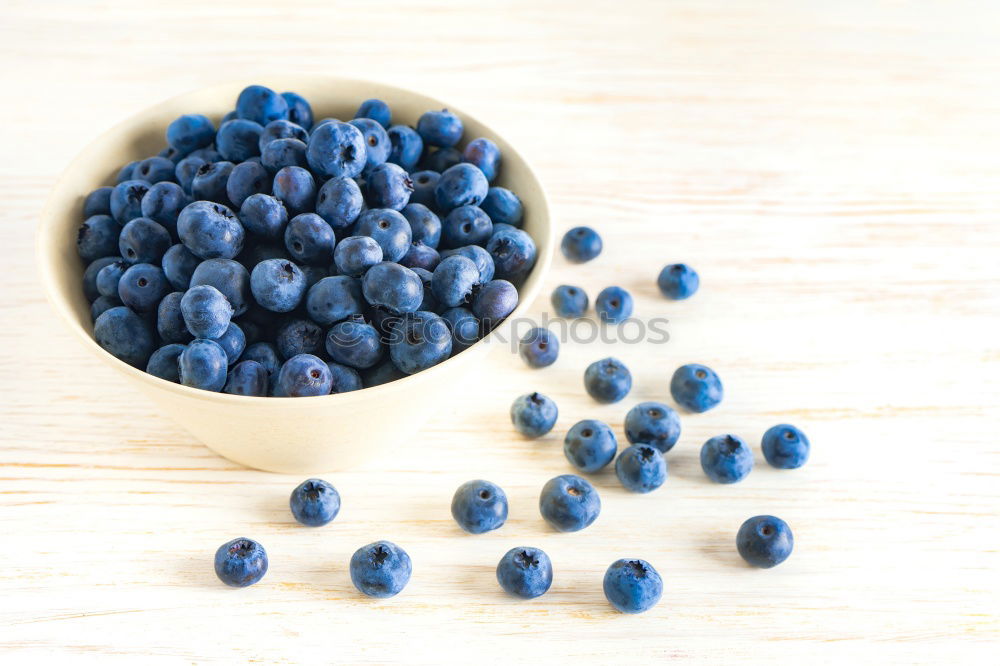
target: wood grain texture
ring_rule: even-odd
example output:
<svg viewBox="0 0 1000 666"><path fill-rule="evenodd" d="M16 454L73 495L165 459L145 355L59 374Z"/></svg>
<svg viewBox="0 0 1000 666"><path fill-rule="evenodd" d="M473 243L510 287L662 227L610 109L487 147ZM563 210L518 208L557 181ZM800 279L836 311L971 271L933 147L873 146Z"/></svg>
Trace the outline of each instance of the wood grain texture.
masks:
<svg viewBox="0 0 1000 666"><path fill-rule="evenodd" d="M50 660L297 663L629 662L658 658L775 663L984 663L998 644L1000 456L993 435L1000 430L1000 136L997 131L1000 9L994 3L753 0L645 2L368 3L36 2L8 0L0 8L0 43L5 99L0 115L3 295L0 301L0 533L0 649L5 663ZM162 417L60 329L39 292L32 264L34 222L50 183L79 149L101 131L169 95L215 82L284 72L355 75L404 85L457 103L521 146L549 191L560 228L586 223L601 229L606 251L584 267L557 260L549 284L578 283L593 295L612 282L633 290L641 317L669 317L670 342L659 345L566 344L556 367L530 372L512 355L497 351L475 381L390 457L330 478L345 500L336 524L315 531L294 525L285 502L297 479L241 469L215 456ZM686 417L666 486L650 496L627 496L608 472L595 476L605 509L591 529L570 536L547 531L536 510L537 492L547 478L569 470L561 452L562 433L581 417L606 419L619 433L626 408L643 399L668 400L669 373L690 360L712 364L726 381L727 400L714 412ZM397 541L414 557L415 576L403 595L381 603L358 598L345 565L353 549L379 537ZM665 600L643 617L617 616L604 601L599 582L608 563L623 555L648 558L666 579ZM455 486L480 476L507 489L512 517L504 530L474 538L460 534L447 509ZM501 595L492 572L502 552L521 543L543 547L554 560L557 581L547 597L525 604ZM741 564L732 541L742 519L760 513L780 514L795 530L796 553L780 568L762 573ZM210 565L215 547L238 534L258 538L270 553L271 570L262 584L239 592L218 585ZM705 438L729 430L754 443L758 466L745 482L726 488L704 480L696 455ZM781 472L764 465L756 443L767 426L786 421L801 425L815 444L811 463L797 472ZM587 399L580 379L587 363L613 353L634 369L635 389L623 404L602 407ZM506 414L512 398L533 389L556 398L562 414L555 433L534 443L514 436ZM698 297L677 305L658 298L653 281L660 266L679 259L697 266L704 282Z"/></svg>

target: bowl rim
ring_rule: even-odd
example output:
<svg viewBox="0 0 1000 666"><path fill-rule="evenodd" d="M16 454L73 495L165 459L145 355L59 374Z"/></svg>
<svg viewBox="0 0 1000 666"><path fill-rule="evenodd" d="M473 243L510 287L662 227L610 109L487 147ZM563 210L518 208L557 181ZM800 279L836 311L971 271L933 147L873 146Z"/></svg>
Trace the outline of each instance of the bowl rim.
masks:
<svg viewBox="0 0 1000 666"><path fill-rule="evenodd" d="M547 190L528 160L489 125L456 106L407 88L371 79L323 75L317 76L262 77L253 83L237 79L189 90L148 106L116 123L84 146L61 172L50 188L43 206L35 236L35 255L46 299L75 337L96 356L151 388L167 391L186 397L244 406L279 405L298 408L313 407L322 400L342 404L374 397L374 389L384 393L418 388L420 383L430 381L459 362L466 363L484 356L500 331L510 329L512 321L529 309L538 295L551 266L554 249L554 228ZM503 155L514 155L523 165L524 175L538 189L539 199L531 204L531 216L543 221L539 234L533 234L536 246L546 248L546 252L539 252L534 266L526 279L533 278L531 287L519 289L518 305L499 326L461 352L423 371L379 385L342 393L282 400L272 396L244 396L203 390L162 379L124 362L101 348L69 307L70 297L59 288L53 258L57 254L48 252L48 243L55 239L56 212L61 184L82 168L109 138L141 126L143 116L192 96L226 92L255 83L272 86L279 80L279 87L294 90L323 83L333 86L345 85L370 87L387 96L397 94L415 98L429 108L447 108L464 119L471 119L482 128L484 135L503 144Z"/></svg>

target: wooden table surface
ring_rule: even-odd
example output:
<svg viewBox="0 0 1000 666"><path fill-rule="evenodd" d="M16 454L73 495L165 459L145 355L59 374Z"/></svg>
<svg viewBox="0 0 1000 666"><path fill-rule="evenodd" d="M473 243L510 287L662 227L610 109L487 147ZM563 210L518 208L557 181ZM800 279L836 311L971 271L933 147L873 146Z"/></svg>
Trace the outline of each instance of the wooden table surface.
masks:
<svg viewBox="0 0 1000 666"><path fill-rule="evenodd" d="M989 2L768 1L417 3L132 2L5 1L0 10L4 100L0 114L3 298L0 302L0 657L6 662L68 660L196 662L645 663L651 658L780 663L983 663L999 644L1000 355L1000 48L1000 8ZM36 217L52 181L81 147L102 131L166 97L215 82L284 73L352 75L395 83L453 101L520 145L550 192L558 230L588 223L603 234L606 250L596 262L574 267L558 256L544 292L561 283L578 283L593 295L610 283L633 290L639 316L669 318L668 344L566 343L556 366L528 371L516 356L496 351L475 381L393 454L356 470L326 474L344 496L342 515L326 529L302 529L288 515L287 494L300 479L243 469L208 452L77 344L54 317L40 292L32 262ZM581 534L555 534L536 512L537 492L547 478L570 470L560 450L564 430L581 418L605 419L621 434L623 413L638 400L669 400L668 381L674 367L694 360L714 366L725 380L727 400L709 414L685 416L665 487L645 497L626 494L608 471L593 477L605 504L600 520ZM415 574L406 592L387 602L363 599L351 587L345 564L356 547L379 538L394 540L412 553ZM645 557L664 575L666 594L657 608L639 617L613 613L600 592L603 570L618 557ZM461 534L449 516L450 495L460 482L479 476L499 483L510 496L511 518L502 530L476 538ZM493 567L506 549L527 543L548 550L557 572L551 593L530 603L507 598L497 588ZM734 550L734 534L745 517L777 513L795 530L795 554L776 570L745 567ZM271 554L269 575L253 589L231 590L216 581L210 561L217 545L241 534L259 539ZM701 442L725 431L741 435L753 444L758 465L743 483L725 487L706 481L697 462ZM814 442L810 464L793 473L768 468L758 450L761 433L779 421L799 424ZM557 430L538 442L516 437L506 415L513 397L533 389L552 395L562 410ZM636 387L619 405L597 406L582 390L585 365L613 352L633 369ZM691 262L702 275L702 291L687 303L665 302L653 285L662 264Z"/></svg>

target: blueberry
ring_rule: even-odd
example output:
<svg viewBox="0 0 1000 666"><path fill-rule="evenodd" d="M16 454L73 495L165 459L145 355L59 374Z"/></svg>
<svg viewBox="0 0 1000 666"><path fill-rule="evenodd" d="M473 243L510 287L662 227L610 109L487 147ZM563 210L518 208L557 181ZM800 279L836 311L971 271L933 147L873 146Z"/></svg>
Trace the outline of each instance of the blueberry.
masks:
<svg viewBox="0 0 1000 666"><path fill-rule="evenodd" d="M496 571L497 579L502 589L509 594L525 599L536 598L546 593L552 584L553 574L551 562L547 554L540 549L522 546L509 550L498 563Z"/></svg>
<svg viewBox="0 0 1000 666"><path fill-rule="evenodd" d="M435 296L440 304L448 309L471 302L474 287L480 283L480 273L474 262L465 256L453 255L442 260L433 272L432 289Z"/></svg>
<svg viewBox="0 0 1000 666"><path fill-rule="evenodd" d="M549 480L542 489L539 502L540 513L550 526L561 532L575 532L586 528L596 520L601 511L601 503L597 490L586 480L574 474L564 474Z"/></svg>
<svg viewBox="0 0 1000 666"><path fill-rule="evenodd" d="M660 487L666 481L668 470L667 463L660 450L653 445L647 444L635 444L625 449L618 457L615 464L615 471L618 478L624 488L630 491L640 493L648 493Z"/></svg>
<svg viewBox="0 0 1000 666"><path fill-rule="evenodd" d="M447 213L457 207L466 205L477 206L484 200L488 190L488 183L482 172L476 166L466 163L460 163L449 168L443 172L435 187L435 200L439 209Z"/></svg>
<svg viewBox="0 0 1000 666"><path fill-rule="evenodd" d="M690 297L696 292L699 286L699 276L693 269L685 264L672 264L664 267L658 276L657 283L662 294L667 298L677 300L682 300Z"/></svg>
<svg viewBox="0 0 1000 666"><path fill-rule="evenodd" d="M226 331L233 313L233 309L230 303L218 289L209 285L199 285L191 288L185 292L181 300L181 312L188 330L194 337L210 339L221 337Z"/></svg>
<svg viewBox="0 0 1000 666"><path fill-rule="evenodd" d="M286 359L290 359L301 354L316 355L320 354L323 348L323 341L324 337L322 328L313 321L303 318L291 318L286 320L279 326L275 335L275 343L280 355Z"/></svg>
<svg viewBox="0 0 1000 666"><path fill-rule="evenodd" d="M385 261L370 268L362 279L363 295L370 305L380 307L394 313L414 312L423 300L423 285L419 276L411 270L395 263Z"/></svg>
<svg viewBox="0 0 1000 666"><path fill-rule="evenodd" d="M627 290L617 286L611 286L602 290L598 295L595 301L595 310L601 321L609 323L620 323L628 319L633 314L633 298Z"/></svg>
<svg viewBox="0 0 1000 666"><path fill-rule="evenodd" d="M132 219L141 216L141 201L152 185L143 180L127 180L115 186L110 197L111 216L122 226Z"/></svg>
<svg viewBox="0 0 1000 666"><path fill-rule="evenodd" d="M236 323L230 323L223 335L214 339L223 349L226 353L228 365L232 365L238 361L246 346L246 338L242 329Z"/></svg>
<svg viewBox="0 0 1000 666"><path fill-rule="evenodd" d="M263 547L257 542L247 538L238 538L220 546L215 555L215 571L220 580L227 585L234 587L246 587L254 584L261 580L267 571L268 565L267 555Z"/></svg>
<svg viewBox="0 0 1000 666"><path fill-rule="evenodd" d="M306 264L318 264L327 265L333 261L336 239L332 228L319 216L314 213L303 213L290 220L285 230L284 235L285 246L296 261Z"/></svg>
<svg viewBox="0 0 1000 666"><path fill-rule="evenodd" d="M423 141L419 134L412 128L404 125L396 125L389 128L387 132L391 147L387 162L398 165L408 172L413 171L422 155L424 146Z"/></svg>
<svg viewBox="0 0 1000 666"><path fill-rule="evenodd" d="M83 210L83 217L86 218L99 214L106 215L111 215L110 199L113 188L109 186L104 186L96 189L89 193L84 201Z"/></svg>
<svg viewBox="0 0 1000 666"><path fill-rule="evenodd" d="M499 172L501 161L501 153L499 148L492 140L485 138L478 138L468 143L462 153L462 161L473 164L482 171L488 182L494 182Z"/></svg>
<svg viewBox="0 0 1000 666"><path fill-rule="evenodd" d="M384 260L388 261L397 262L407 253L412 240L412 233L409 224L404 216L397 211L388 209L370 209L361 214L357 222L356 235L372 237L382 248Z"/></svg>
<svg viewBox="0 0 1000 666"><path fill-rule="evenodd" d="M255 361L263 367L268 375L269 381L274 382L281 365L279 354L275 345L269 342L258 342L248 346L245 350L243 356L243 362L250 361Z"/></svg>
<svg viewBox="0 0 1000 666"><path fill-rule="evenodd" d="M349 392L362 389L363 385L361 377L356 369L332 362L327 362L327 365L332 375L332 384L331 393L336 394Z"/></svg>
<svg viewBox="0 0 1000 666"><path fill-rule="evenodd" d="M89 263L84 272L82 280L82 286L84 294L87 300L92 302L101 295L98 290L96 282L99 272L108 265L121 262L121 257L117 255L98 258Z"/></svg>
<svg viewBox="0 0 1000 666"><path fill-rule="evenodd" d="M118 284L118 296L124 304L137 313L145 313L155 311L160 301L169 291L170 286L165 275L160 267L149 263L132 264L121 277Z"/></svg>
<svg viewBox="0 0 1000 666"><path fill-rule="evenodd" d="M336 324L329 329L325 342L325 348L331 359L336 362L357 369L364 369L372 367L380 361L384 354L384 350L379 333L373 326L367 323L347 319Z"/></svg>
<svg viewBox="0 0 1000 666"><path fill-rule="evenodd" d="M171 246L171 240L170 233L161 225L147 218L141 217L132 220L121 229L119 240L119 251L126 261L132 263L159 263L167 249Z"/></svg>
<svg viewBox="0 0 1000 666"><path fill-rule="evenodd" d="M440 253L442 260L448 256L453 254L457 254L468 258L474 262L479 271L480 277L480 281L485 283L493 279L495 272L495 266L493 258L485 248L477 245L468 245L459 248L444 250Z"/></svg>
<svg viewBox="0 0 1000 666"><path fill-rule="evenodd" d="M292 262L280 259L270 259L258 263L252 271L250 281L251 291L257 303L273 312L289 312L296 308L302 300L306 290L305 277L299 268Z"/></svg>
<svg viewBox="0 0 1000 666"><path fill-rule="evenodd" d="M663 590L662 579L652 565L642 559L619 559L610 566L604 576L603 588L606 597L613 607L624 613L634 614L644 612L655 606L661 598Z"/></svg>
<svg viewBox="0 0 1000 666"><path fill-rule="evenodd" d="M372 99L364 100L359 107L354 117L356 119L370 119L376 122L383 128L388 128L391 121L391 110L387 103L379 99Z"/></svg>
<svg viewBox="0 0 1000 666"><path fill-rule="evenodd" d="M493 232L493 226L489 217L477 206L468 205L455 208L446 216L442 223L441 232L441 245L446 248L455 248L468 245L483 245L489 240Z"/></svg>
<svg viewBox="0 0 1000 666"><path fill-rule="evenodd" d="M596 258L601 252L603 247L601 237L590 227L581 226L573 228L566 232L561 243L562 254L570 261L576 263L584 263Z"/></svg>
<svg viewBox="0 0 1000 666"><path fill-rule="evenodd" d="M164 157L155 156L143 160L138 163L134 169L132 175L133 179L143 180L150 184L154 184L163 181L172 181L175 177L175 165L171 160Z"/></svg>
<svg viewBox="0 0 1000 666"><path fill-rule="evenodd" d="M290 260L290 256L283 244L279 244L268 242L258 242L248 246L242 255L237 258L242 264L251 269L259 263L269 259L279 259Z"/></svg>
<svg viewBox="0 0 1000 666"><path fill-rule="evenodd" d="M589 419L576 423L568 432L564 440L564 454L571 464L585 472L596 472L608 465L614 458L617 452L617 440L611 428L601 421Z"/></svg>
<svg viewBox="0 0 1000 666"><path fill-rule="evenodd" d="M207 147L197 149L191 152L187 157L194 157L202 160L205 162L213 162L220 161L223 159L220 153L216 151L213 142L213 144Z"/></svg>
<svg viewBox="0 0 1000 666"><path fill-rule="evenodd" d="M363 381L364 387L368 388L385 384L407 376L407 375L398 369L390 360L386 360L370 369L363 371L361 375Z"/></svg>
<svg viewBox="0 0 1000 666"><path fill-rule="evenodd" d="M762 568L771 568L785 561L792 553L794 541L792 532L785 521L774 516L762 515L747 519L739 529L736 540L737 550L746 562L752 566Z"/></svg>
<svg viewBox="0 0 1000 666"><path fill-rule="evenodd" d="M723 385L718 375L709 367L698 364L688 364L678 368L671 377L670 388L673 399L681 406L690 411L698 413L704 412L718 405L723 397Z"/></svg>
<svg viewBox="0 0 1000 666"><path fill-rule="evenodd" d="M312 109L307 100L297 93L291 92L285 92L280 95L285 99L288 109L288 120L298 125L307 130L311 129L313 125L313 114Z"/></svg>
<svg viewBox="0 0 1000 666"><path fill-rule="evenodd" d="M229 259L217 258L203 261L199 264L190 277L189 286L209 285L214 287L220 291L230 303L233 309L234 317L242 316L249 308L251 301L250 275L246 268L239 262Z"/></svg>
<svg viewBox="0 0 1000 666"><path fill-rule="evenodd" d="M256 122L245 119L236 119L222 123L217 133L216 140L216 148L223 159L236 164L247 160L260 154L259 141L263 131L263 126Z"/></svg>
<svg viewBox="0 0 1000 666"><path fill-rule="evenodd" d="M282 397L304 397L330 394L332 386L332 375L326 363L313 354L302 353L289 358L282 366L278 374L275 389L275 395Z"/></svg>
<svg viewBox="0 0 1000 666"><path fill-rule="evenodd" d="M208 146L214 141L216 132L215 127L211 120L204 115L196 114L186 114L180 116L169 124L166 130L166 141L169 146L186 155L194 150Z"/></svg>
<svg viewBox="0 0 1000 666"><path fill-rule="evenodd" d="M311 478L301 483L292 491L289 501L291 512L297 521L304 525L314 527L323 526L334 520L339 512L341 503L340 496L336 489L329 483L321 479Z"/></svg>
<svg viewBox="0 0 1000 666"><path fill-rule="evenodd" d="M418 241L431 248L437 248L441 238L442 226L440 219L425 205L418 203L410 203L401 209L401 213L408 220L411 230L411 236L414 243Z"/></svg>
<svg viewBox="0 0 1000 666"><path fill-rule="evenodd" d="M96 322L97 318L106 311L114 307L117 307L123 304L117 296L102 296L97 297L91 304L90 309L91 318L92 322Z"/></svg>
<svg viewBox="0 0 1000 666"><path fill-rule="evenodd" d="M559 338L546 328L532 328L521 339L519 343L519 354L524 362L530 367L541 368L551 365L557 360L559 352Z"/></svg>
<svg viewBox="0 0 1000 666"><path fill-rule="evenodd" d="M780 424L770 428L764 433L761 444L764 457L771 466L781 469L795 469L804 465L808 459L810 450L810 442L804 433L798 428L792 425Z"/></svg>
<svg viewBox="0 0 1000 666"><path fill-rule="evenodd" d="M504 187L490 187L480 206L489 216L495 224L509 224L515 227L520 227L523 220L523 205L517 195Z"/></svg>
<svg viewBox="0 0 1000 666"><path fill-rule="evenodd" d="M565 318L577 318L583 316L587 309L589 304L589 300L585 291L581 288L577 286L567 285L561 285L552 292L551 299L551 303L558 316Z"/></svg>
<svg viewBox="0 0 1000 666"><path fill-rule="evenodd" d="M191 340L192 336L186 326L181 308L181 302L184 294L180 291L169 293L163 297L158 306L156 323L157 331L161 339L167 343L185 343Z"/></svg>
<svg viewBox="0 0 1000 666"><path fill-rule="evenodd" d="M522 230L514 228L505 229L495 232L487 242L486 249L494 260L496 277L512 281L519 281L524 278L534 265L537 258L537 249L534 242L528 234Z"/></svg>
<svg viewBox="0 0 1000 666"><path fill-rule="evenodd" d="M341 176L352 178L359 175L365 166L367 158L366 143L361 131L353 125L337 121L333 121L314 128L310 136L307 151L307 159L312 171L323 177L334 177Z"/></svg>
<svg viewBox="0 0 1000 666"><path fill-rule="evenodd" d="M306 310L314 321L323 326L329 326L356 314L361 314L364 310L365 305L360 283L358 279L342 275L324 278L309 288L306 300Z"/></svg>
<svg viewBox="0 0 1000 666"><path fill-rule="evenodd" d="M306 129L293 122L286 119L278 119L270 122L265 125L258 140L258 147L262 157L268 144L274 141L282 139L294 139L304 143L308 141L308 133Z"/></svg>
<svg viewBox="0 0 1000 666"><path fill-rule="evenodd" d="M250 196L257 194L267 195L271 193L272 178L263 165L255 161L246 161L238 164L231 170L226 186L226 195L234 207L240 208Z"/></svg>
<svg viewBox="0 0 1000 666"><path fill-rule="evenodd" d="M227 160L202 165L195 174L191 184L192 197L196 200L211 201L226 205L230 203L227 191L228 182L235 165Z"/></svg>
<svg viewBox="0 0 1000 666"><path fill-rule="evenodd" d="M184 208L178 218L177 229L180 240L192 253L204 260L219 257L231 259L238 255L243 248L244 238L244 228L235 214L227 206L206 201L195 201Z"/></svg>
<svg viewBox="0 0 1000 666"><path fill-rule="evenodd" d="M490 331L511 314L518 304L518 293L516 287L506 280L494 279L482 285L473 298L472 307L473 314L480 320L484 333Z"/></svg>
<svg viewBox="0 0 1000 666"><path fill-rule="evenodd" d="M656 402L642 402L630 409L625 418L624 429L628 441L633 444L648 444L654 446L663 454L672 449L678 440L681 432L681 424L680 419L675 410L662 403Z"/></svg>
<svg viewBox="0 0 1000 666"><path fill-rule="evenodd" d="M180 383L178 361L181 354L187 346L181 344L168 344L154 351L150 357L146 367L146 372L150 374L170 382L176 383Z"/></svg>
<svg viewBox="0 0 1000 666"><path fill-rule="evenodd" d="M451 513L457 524L465 531L474 534L480 534L500 528L505 523L508 513L508 504L506 495L500 487L490 482L482 480L475 480L464 483L456 491L451 502Z"/></svg>
<svg viewBox="0 0 1000 666"><path fill-rule="evenodd" d="M103 267L97 274L96 281L97 290L100 295L114 298L118 298L118 286L121 278L125 272L131 265L124 261L117 261Z"/></svg>
<svg viewBox="0 0 1000 666"><path fill-rule="evenodd" d="M284 203L274 196L258 193L251 195L244 200L240 209L239 218L248 234L255 238L271 240L277 240L283 238L288 220L288 211Z"/></svg>
<svg viewBox="0 0 1000 666"><path fill-rule="evenodd" d="M275 120L288 118L288 105L285 98L269 88L258 85L247 86L239 95L236 104L236 113L239 118L251 120L261 125L265 125Z"/></svg>
<svg viewBox="0 0 1000 666"><path fill-rule="evenodd" d="M430 272L434 270L441 260L439 253L434 249L418 241L414 241L407 252L399 262L403 266L413 269L421 269Z"/></svg>
<svg viewBox="0 0 1000 666"><path fill-rule="evenodd" d="M401 167L395 164L385 163L372 169L366 179L369 204L374 208L401 210L407 205L413 188L413 184L407 172Z"/></svg>
<svg viewBox="0 0 1000 666"><path fill-rule="evenodd" d="M268 170L273 173L290 166L303 168L307 166L306 153L306 144L298 139L288 138L272 140L264 147L261 157L261 164Z"/></svg>
<svg viewBox="0 0 1000 666"><path fill-rule="evenodd" d="M210 162L198 156L191 155L178 162L175 168L175 179L186 195L192 195L192 187L194 178L201 167Z"/></svg>
<svg viewBox="0 0 1000 666"><path fill-rule="evenodd" d="M79 256L85 261L92 261L101 257L116 254L118 250L118 238L122 227L110 216L100 214L88 217L78 229L76 245Z"/></svg>
<svg viewBox="0 0 1000 666"><path fill-rule="evenodd" d="M118 172L116 176L116 184L120 184L133 178L132 174L136 165L138 164L138 160L134 160L124 165Z"/></svg>
<svg viewBox="0 0 1000 666"><path fill-rule="evenodd" d="M152 186L144 196L141 203L141 209L143 217L147 218L161 225L175 236L177 219L180 212L190 201L189 197L185 194L181 186L174 182L162 181Z"/></svg>
<svg viewBox="0 0 1000 666"><path fill-rule="evenodd" d="M389 598L401 592L408 582L412 572L412 565L410 557L402 548L388 541L378 541L358 549L351 557L349 568L351 579L356 588L365 595L376 598Z"/></svg>
<svg viewBox="0 0 1000 666"><path fill-rule="evenodd" d="M385 128L378 122L369 118L361 117L349 121L349 124L357 128L361 133L366 146L366 154L365 171L367 172L385 163L390 153L392 145Z"/></svg>
<svg viewBox="0 0 1000 666"><path fill-rule="evenodd" d="M440 178L440 173L432 170L423 170L411 173L411 179L413 183L414 190L411 194L410 199L411 204L418 203L431 208L436 207L436 200L434 192L437 184Z"/></svg>
<svg viewBox="0 0 1000 666"><path fill-rule="evenodd" d="M432 149L428 149L422 161L419 166L423 169L441 173L453 166L462 162L461 153L456 147L449 147L448 148Z"/></svg>
<svg viewBox="0 0 1000 666"><path fill-rule="evenodd" d="M439 111L427 111L419 118L416 129L427 146L445 147L452 147L460 142L464 129L463 124L459 117L446 109Z"/></svg>
<svg viewBox="0 0 1000 666"><path fill-rule="evenodd" d="M97 318L94 327L94 336L96 341L103 349L119 359L137 368L144 368L154 349L154 334L146 320L124 305L107 310Z"/></svg>
<svg viewBox="0 0 1000 666"><path fill-rule="evenodd" d="M355 222L363 209L364 203L363 195L356 181L349 177L334 177L324 183L318 192L316 202L316 213L322 217L338 235L343 235Z"/></svg>
<svg viewBox="0 0 1000 666"><path fill-rule="evenodd" d="M706 475L712 480L718 483L729 484L739 482L749 474L753 466L753 455L748 445L740 438L734 435L720 435L710 439L703 445L700 455L701 466Z"/></svg>
<svg viewBox="0 0 1000 666"><path fill-rule="evenodd" d="M632 385L631 375L627 367L619 360L610 357L592 363L585 371L584 384L587 391L596 401L604 403L612 403L620 401L629 393Z"/></svg>
<svg viewBox="0 0 1000 666"><path fill-rule="evenodd" d="M535 392L518 397L513 403L510 412L512 424L521 434L531 438L541 437L551 431L558 417L558 409L555 402L541 393Z"/></svg>
<svg viewBox="0 0 1000 666"><path fill-rule="evenodd" d="M449 358L452 346L452 335L448 326L442 318L431 312L419 311L404 315L400 323L395 326L389 344L390 357L394 365L406 374L416 374Z"/></svg>
<svg viewBox="0 0 1000 666"><path fill-rule="evenodd" d="M306 169L296 166L287 166L282 168L277 172L273 181L272 190L274 197L281 201L293 216L305 212L311 211L315 208L316 194L316 185L312 174Z"/></svg>
<svg viewBox="0 0 1000 666"><path fill-rule="evenodd" d="M187 345L179 357L178 362L180 381L183 385L215 392L221 391L226 383L228 360L225 350L215 341L207 339L196 339Z"/></svg>
<svg viewBox="0 0 1000 666"><path fill-rule="evenodd" d="M382 261L383 255L382 248L373 238L366 236L352 236L342 240L334 249L334 262L338 271L344 275L354 277L361 277L368 269Z"/></svg>
<svg viewBox="0 0 1000 666"><path fill-rule="evenodd" d="M480 324L471 311L463 307L454 307L446 310L441 314L452 333L453 342L452 346L453 354L470 346L480 338Z"/></svg>
<svg viewBox="0 0 1000 666"><path fill-rule="evenodd" d="M245 360L236 364L229 370L223 392L228 394L261 397L267 397L269 377L267 370L259 362L252 360Z"/></svg>

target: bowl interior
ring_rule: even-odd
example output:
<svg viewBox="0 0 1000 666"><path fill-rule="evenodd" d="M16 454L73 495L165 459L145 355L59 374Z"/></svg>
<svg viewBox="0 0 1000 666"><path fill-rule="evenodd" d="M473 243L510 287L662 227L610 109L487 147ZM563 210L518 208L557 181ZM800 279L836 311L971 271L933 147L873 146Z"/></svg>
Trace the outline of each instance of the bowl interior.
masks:
<svg viewBox="0 0 1000 666"><path fill-rule="evenodd" d="M96 139L74 160L54 186L42 215L38 237L38 259L48 296L59 315L90 350L135 378L171 392L185 392L202 399L251 401L267 399L206 392L162 380L130 366L102 350L93 339L89 307L80 287L84 266L76 252L75 231L82 221L82 205L85 195L101 185L113 185L118 168L129 161L154 155L165 146L164 132L171 120L184 113L202 113L217 121L234 106L237 95L248 82L240 82L208 88L181 95L139 113ZM366 81L328 77L290 78L255 81L279 91L292 90L310 100L316 121L326 117L350 120L361 102L371 97L387 100L392 110L394 124L414 125L421 114L427 110L449 108L461 117L466 128L462 144L476 137L489 137L502 149L503 167L495 184L510 188L523 200L525 210L524 229L533 237L538 249L538 261L520 288L519 304L510 318L518 317L535 298L551 262L552 232L544 189L520 154L498 134L461 110L433 98L393 86ZM484 352L484 347L495 332L469 349L428 370L382 386L350 393L301 399L292 402L359 399L362 395L387 387L403 388L454 363L468 362Z"/></svg>

